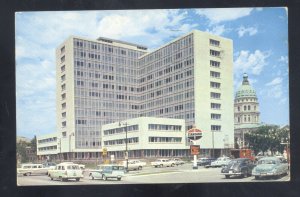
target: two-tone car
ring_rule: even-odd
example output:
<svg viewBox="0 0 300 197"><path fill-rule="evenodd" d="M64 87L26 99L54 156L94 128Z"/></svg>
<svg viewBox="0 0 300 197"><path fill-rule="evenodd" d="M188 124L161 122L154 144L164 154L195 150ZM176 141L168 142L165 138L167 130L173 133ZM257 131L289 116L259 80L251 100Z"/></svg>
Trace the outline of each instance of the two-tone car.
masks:
<svg viewBox="0 0 300 197"><path fill-rule="evenodd" d="M178 158L174 158L170 160L174 162L176 166L185 164L185 163L182 159Z"/></svg>
<svg viewBox="0 0 300 197"><path fill-rule="evenodd" d="M212 164L210 163L216 160L216 158L204 157L200 158L197 160L197 165L200 166L209 166Z"/></svg>
<svg viewBox="0 0 300 197"><path fill-rule="evenodd" d="M156 167L154 168L161 167L173 167L177 164L174 163L176 162L169 159L157 159L156 161L152 162L151 161L151 166Z"/></svg>
<svg viewBox="0 0 300 197"><path fill-rule="evenodd" d="M251 159L247 158L237 158L239 159L234 159L229 162L228 165L224 166L221 171L221 174L225 175L225 178L229 178L231 176L239 176L243 178L244 177L251 176L252 172L252 170L255 166L255 165Z"/></svg>
<svg viewBox="0 0 300 197"><path fill-rule="evenodd" d="M128 160L128 169L127 169L128 171L133 170L142 170L144 166L145 167L146 166L146 162L145 162L138 160ZM127 166L127 161L123 161L122 160L121 165L123 165L126 170Z"/></svg>
<svg viewBox="0 0 300 197"><path fill-rule="evenodd" d="M106 164L104 165L98 165L96 169L92 170L89 171L89 176L92 180L97 179L102 179L106 181L108 179L115 178L120 181L121 179L124 175L125 170L124 166L120 165L110 164Z"/></svg>
<svg viewBox="0 0 300 197"><path fill-rule="evenodd" d="M51 170L48 170L48 176L49 176L51 180L57 179L63 181L67 181L70 179L74 179L79 182L80 178L83 178L83 172L80 168L79 165L72 162L64 162L57 165L56 165L55 169Z"/></svg>
<svg viewBox="0 0 300 197"><path fill-rule="evenodd" d="M254 179L258 179L262 177L277 177L283 175L287 175L289 171L288 163L287 160L276 157L265 157L258 160L257 165L252 171L252 175L256 178Z"/></svg>
<svg viewBox="0 0 300 197"><path fill-rule="evenodd" d="M23 174L25 176L36 174L42 174L47 175L48 173L48 168L47 168L42 164L22 164L20 168L17 168L17 174Z"/></svg>
<svg viewBox="0 0 300 197"><path fill-rule="evenodd" d="M229 157L223 156L224 157L220 157L216 160L212 162L211 161L210 167L222 167L227 165L231 160Z"/></svg>

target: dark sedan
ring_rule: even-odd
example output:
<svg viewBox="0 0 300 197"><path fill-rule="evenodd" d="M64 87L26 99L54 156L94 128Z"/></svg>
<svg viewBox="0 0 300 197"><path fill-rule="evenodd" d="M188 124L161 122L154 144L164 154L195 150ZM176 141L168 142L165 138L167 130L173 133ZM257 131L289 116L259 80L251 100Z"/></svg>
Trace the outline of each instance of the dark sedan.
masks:
<svg viewBox="0 0 300 197"><path fill-rule="evenodd" d="M211 162L216 160L216 158L212 158L204 157L203 158L199 158L197 161L197 165L200 166L208 166L212 163Z"/></svg>
<svg viewBox="0 0 300 197"><path fill-rule="evenodd" d="M221 174L225 175L225 178L229 178L231 176L241 176L242 178L244 177L251 176L252 170L255 166L251 160L247 158L239 158L230 161L227 166L223 167L221 171Z"/></svg>

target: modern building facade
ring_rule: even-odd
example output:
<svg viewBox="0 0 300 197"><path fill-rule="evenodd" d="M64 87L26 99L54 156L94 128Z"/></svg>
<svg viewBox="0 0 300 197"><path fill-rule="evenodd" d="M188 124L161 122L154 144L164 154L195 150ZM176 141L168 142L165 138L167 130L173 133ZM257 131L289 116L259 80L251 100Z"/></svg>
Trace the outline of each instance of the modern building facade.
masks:
<svg viewBox="0 0 300 197"><path fill-rule="evenodd" d="M117 158L125 158L124 154L126 149L126 139L128 140L127 147L128 153L128 157L140 157L144 158L151 157L184 157L188 156L189 148L186 143L185 119L156 118L154 117L140 117L119 122L103 125L102 130L102 143L109 153Z"/></svg>
<svg viewBox="0 0 300 197"><path fill-rule="evenodd" d="M244 72L242 83L235 95L234 106L235 129L235 139L240 148L246 146L246 143L244 139L244 135L245 133L257 128L257 127L261 126L260 119L260 115L258 98L257 97L256 92L250 84L248 79L248 75Z"/></svg>
<svg viewBox="0 0 300 197"><path fill-rule="evenodd" d="M72 36L59 46L56 51L57 93L57 137L60 141L60 153L71 153L70 157L87 153L92 156L104 147L101 131L101 126L107 124L140 117L155 117L179 119L185 120L185 130L190 129L193 125L204 131L200 143L203 151L215 150L217 155L222 149L232 147L234 143L233 83L233 49L232 40L196 30L168 43L152 52L148 52L145 46L100 37L99 39L93 40ZM185 137L185 146L190 145Z"/></svg>

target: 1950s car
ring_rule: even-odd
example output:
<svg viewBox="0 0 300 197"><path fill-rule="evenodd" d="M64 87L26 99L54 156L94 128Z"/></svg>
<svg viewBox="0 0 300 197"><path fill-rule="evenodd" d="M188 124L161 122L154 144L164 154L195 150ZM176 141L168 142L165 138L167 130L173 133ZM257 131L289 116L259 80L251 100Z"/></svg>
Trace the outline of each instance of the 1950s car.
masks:
<svg viewBox="0 0 300 197"><path fill-rule="evenodd" d="M83 172L80 168L79 165L72 162L64 162L57 165L56 165L55 169L51 170L48 170L48 176L52 179L50 180L57 179L58 179L62 181L67 181L70 179L74 179L79 182L80 178L83 178Z"/></svg>
<svg viewBox="0 0 300 197"><path fill-rule="evenodd" d="M252 171L252 175L254 175L255 179L258 179L262 177L277 177L281 175L287 175L289 170L288 168L288 164L286 160L276 157L265 157L258 160L257 165Z"/></svg>
<svg viewBox="0 0 300 197"><path fill-rule="evenodd" d="M252 170L255 166L250 158L239 158L238 159L234 159L229 162L228 165L224 166L221 171L221 174L225 175L225 178L229 178L231 176L241 176L242 178L244 177L251 176Z"/></svg>
<svg viewBox="0 0 300 197"><path fill-rule="evenodd" d="M95 179L102 179L106 181L109 178L115 178L120 181L123 176L124 176L124 172L125 170L124 166L120 165L111 164L108 164L104 165L98 165L96 169L92 170L90 170L89 177L94 180Z"/></svg>
<svg viewBox="0 0 300 197"><path fill-rule="evenodd" d="M229 157L223 156L224 157L220 157L216 160L212 162L211 161L210 167L220 167L225 166L229 163L231 159Z"/></svg>

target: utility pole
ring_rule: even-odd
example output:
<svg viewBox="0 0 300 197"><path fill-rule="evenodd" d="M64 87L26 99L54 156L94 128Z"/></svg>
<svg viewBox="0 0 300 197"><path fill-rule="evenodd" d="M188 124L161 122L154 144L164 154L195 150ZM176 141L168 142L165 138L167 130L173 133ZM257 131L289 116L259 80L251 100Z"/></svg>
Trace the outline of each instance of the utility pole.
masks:
<svg viewBox="0 0 300 197"><path fill-rule="evenodd" d="M212 129L212 158L216 157L214 155L214 131Z"/></svg>
<svg viewBox="0 0 300 197"><path fill-rule="evenodd" d="M119 124L119 126L124 125L125 125L125 153L126 167L126 172L128 169L128 139L127 132L128 134L128 129L127 128L128 124L126 121L123 125L120 121Z"/></svg>
<svg viewBox="0 0 300 197"><path fill-rule="evenodd" d="M60 162L61 164L61 138L59 138L59 142L60 152L59 156Z"/></svg>

